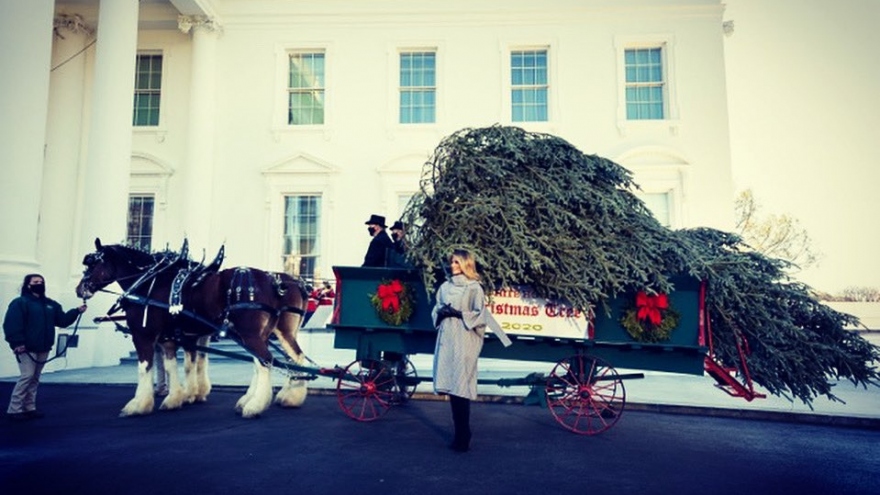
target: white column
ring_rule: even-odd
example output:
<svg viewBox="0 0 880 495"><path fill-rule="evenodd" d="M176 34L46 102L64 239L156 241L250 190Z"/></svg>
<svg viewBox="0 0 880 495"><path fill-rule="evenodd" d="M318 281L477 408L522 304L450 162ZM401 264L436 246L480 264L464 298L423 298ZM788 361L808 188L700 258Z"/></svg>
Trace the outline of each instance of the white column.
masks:
<svg viewBox="0 0 880 495"><path fill-rule="evenodd" d="M84 24L82 17L75 14L58 14L54 21L57 36L53 48L49 95L49 116L46 127L46 146L42 190L43 198L37 250L39 259L43 261L44 271L56 279L54 296L61 296L57 291L64 279L79 275L83 268L80 263L83 255L71 241L76 238L77 209L79 194L79 174L83 166L83 110L85 95L86 62L89 52L82 51L93 38L94 31Z"/></svg>
<svg viewBox="0 0 880 495"><path fill-rule="evenodd" d="M182 226L184 230L180 235L186 235L189 240L194 256L198 257L203 249L210 253L216 251L217 247L209 245L211 230L212 196L214 168L214 119L216 104L216 45L219 28L212 19L201 16L179 16L179 26L182 32L192 32L191 79L189 101L189 113L186 158L182 166L182 177L186 193L183 207L184 217Z"/></svg>
<svg viewBox="0 0 880 495"><path fill-rule="evenodd" d="M93 91L91 102L91 114L83 192L79 246L81 254L94 250L94 238L99 236L106 245L125 241L130 175L135 62L136 58L139 2L135 0L101 0L99 8Z"/></svg>
<svg viewBox="0 0 880 495"><path fill-rule="evenodd" d="M0 192L0 312L5 312L8 302L17 295L23 275L41 270L36 256L37 236L40 217L41 189L47 113L53 25L54 0L33 0L25 2L16 0L0 0L0 67L3 73L0 77Z"/></svg>

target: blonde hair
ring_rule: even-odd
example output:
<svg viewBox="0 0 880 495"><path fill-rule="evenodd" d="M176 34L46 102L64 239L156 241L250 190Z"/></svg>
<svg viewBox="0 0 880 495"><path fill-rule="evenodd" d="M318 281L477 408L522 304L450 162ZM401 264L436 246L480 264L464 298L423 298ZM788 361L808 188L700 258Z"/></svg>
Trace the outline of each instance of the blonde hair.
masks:
<svg viewBox="0 0 880 495"><path fill-rule="evenodd" d="M476 263L474 258L469 251L461 249L455 249L450 257L450 260L457 259L463 275L465 275L468 279L478 281L480 277L476 270Z"/></svg>

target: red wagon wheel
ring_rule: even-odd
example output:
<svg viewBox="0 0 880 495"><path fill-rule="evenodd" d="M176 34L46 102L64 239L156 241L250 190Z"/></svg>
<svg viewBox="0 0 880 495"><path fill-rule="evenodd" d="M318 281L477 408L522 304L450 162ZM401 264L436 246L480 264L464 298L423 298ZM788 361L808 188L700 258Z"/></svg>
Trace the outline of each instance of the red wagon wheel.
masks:
<svg viewBox="0 0 880 495"><path fill-rule="evenodd" d="M555 419L565 428L578 434L595 435L612 427L619 419L625 405L625 390L622 380L615 369L601 359L586 355L576 355L561 360L557 363L548 377L545 390L548 406Z"/></svg>
<svg viewBox="0 0 880 495"><path fill-rule="evenodd" d="M358 421L373 421L385 414L390 407L395 394L394 385L395 381L390 369L380 361L368 359L354 361L346 367L343 374L339 377L337 387L337 397L339 405L348 416Z"/></svg>

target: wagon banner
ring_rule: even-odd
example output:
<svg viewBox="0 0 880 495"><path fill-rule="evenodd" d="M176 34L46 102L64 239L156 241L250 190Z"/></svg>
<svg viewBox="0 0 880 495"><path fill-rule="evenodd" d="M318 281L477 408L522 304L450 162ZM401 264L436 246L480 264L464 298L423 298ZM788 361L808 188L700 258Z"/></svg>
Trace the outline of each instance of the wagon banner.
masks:
<svg viewBox="0 0 880 495"><path fill-rule="evenodd" d="M487 306L503 331L509 334L565 338L589 338L590 318L582 311L562 303L537 297L530 288L521 286L493 291L490 295L491 303Z"/></svg>

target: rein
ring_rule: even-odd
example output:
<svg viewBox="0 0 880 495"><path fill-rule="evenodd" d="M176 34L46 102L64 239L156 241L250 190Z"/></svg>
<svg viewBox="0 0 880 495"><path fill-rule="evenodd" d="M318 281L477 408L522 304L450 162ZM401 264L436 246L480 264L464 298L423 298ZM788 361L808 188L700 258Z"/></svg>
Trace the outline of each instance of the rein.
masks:
<svg viewBox="0 0 880 495"><path fill-rule="evenodd" d="M136 273L128 276L116 279L117 284L121 280L125 280L140 276L128 289L125 289L123 293L108 311L108 315L115 313L121 309L121 301L128 298L131 293L148 281L155 282L156 277L170 267L181 258L179 254L169 261L168 256L164 256L147 269L141 274ZM145 268L136 266L129 260L125 261L136 269L143 269ZM153 284L148 291L148 296Z"/></svg>

